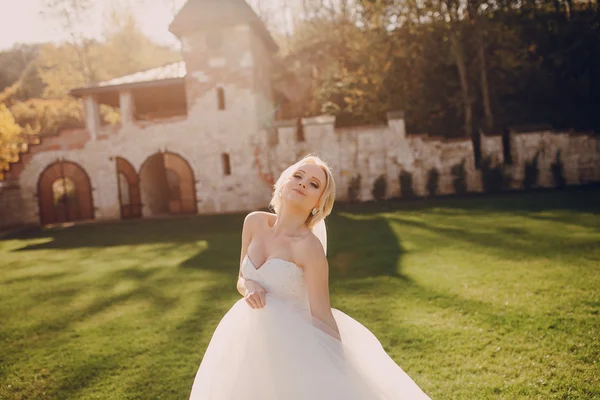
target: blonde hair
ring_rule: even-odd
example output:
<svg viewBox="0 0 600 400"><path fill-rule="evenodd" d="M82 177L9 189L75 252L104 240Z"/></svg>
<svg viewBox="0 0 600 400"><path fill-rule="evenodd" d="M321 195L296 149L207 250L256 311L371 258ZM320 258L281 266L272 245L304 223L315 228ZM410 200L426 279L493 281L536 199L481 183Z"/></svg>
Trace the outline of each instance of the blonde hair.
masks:
<svg viewBox="0 0 600 400"><path fill-rule="evenodd" d="M326 176L325 188L317 206L318 211L314 216L311 212L306 221L308 228L312 229L315 224L321 220L325 219L332 211L335 199L336 188L334 179L330 168L322 159L315 155L309 154L291 166L284 170L274 185L274 189L270 205L276 214L279 214L281 207L281 199L280 194L283 186L287 181L300 166L307 164L311 164L319 166L324 172Z"/></svg>

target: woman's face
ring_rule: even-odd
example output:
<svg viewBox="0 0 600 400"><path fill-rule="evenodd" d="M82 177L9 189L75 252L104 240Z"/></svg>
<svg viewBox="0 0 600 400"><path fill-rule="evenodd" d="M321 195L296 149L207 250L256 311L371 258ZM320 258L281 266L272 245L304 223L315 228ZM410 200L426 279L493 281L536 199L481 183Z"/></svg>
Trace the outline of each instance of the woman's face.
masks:
<svg viewBox="0 0 600 400"><path fill-rule="evenodd" d="M282 196L285 201L292 203L308 212L318 205L320 199L325 189L326 179L326 175L322 168L317 165L311 164L305 164L298 167L292 174L282 188Z"/></svg>

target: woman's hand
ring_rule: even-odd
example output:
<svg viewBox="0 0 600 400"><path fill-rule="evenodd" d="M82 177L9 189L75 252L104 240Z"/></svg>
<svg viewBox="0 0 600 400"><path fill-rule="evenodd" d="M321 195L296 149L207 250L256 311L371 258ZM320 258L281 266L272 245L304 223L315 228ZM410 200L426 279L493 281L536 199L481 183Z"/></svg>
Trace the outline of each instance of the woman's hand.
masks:
<svg viewBox="0 0 600 400"><path fill-rule="evenodd" d="M266 291L261 285L254 281L250 280L245 280L244 284L245 290L244 298L246 302L251 308L255 309L259 309L264 307L266 303Z"/></svg>

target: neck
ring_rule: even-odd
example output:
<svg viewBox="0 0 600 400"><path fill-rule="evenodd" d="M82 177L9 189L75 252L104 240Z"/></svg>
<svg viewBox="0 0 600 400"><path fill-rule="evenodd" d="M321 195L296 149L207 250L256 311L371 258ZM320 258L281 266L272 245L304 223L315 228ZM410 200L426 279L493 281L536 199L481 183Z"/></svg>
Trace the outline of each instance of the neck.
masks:
<svg viewBox="0 0 600 400"><path fill-rule="evenodd" d="M302 213L284 206L280 211L278 215L275 223L273 226L273 230L276 235L283 234L288 235L292 235L300 231L307 226L305 224L307 216Z"/></svg>

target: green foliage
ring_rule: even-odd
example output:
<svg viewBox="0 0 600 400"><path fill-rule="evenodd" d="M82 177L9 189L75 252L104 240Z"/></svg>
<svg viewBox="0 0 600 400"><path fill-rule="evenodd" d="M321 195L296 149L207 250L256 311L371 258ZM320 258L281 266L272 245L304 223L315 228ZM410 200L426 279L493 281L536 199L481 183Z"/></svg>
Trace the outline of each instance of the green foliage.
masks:
<svg viewBox="0 0 600 400"><path fill-rule="evenodd" d="M538 182L539 173L539 169L538 165L539 161L539 152L536 153L531 161L525 161L524 172L523 186L528 189L536 186Z"/></svg>
<svg viewBox="0 0 600 400"><path fill-rule="evenodd" d="M374 199L379 201L385 199L387 190L387 183L385 175L380 175L374 182L373 186L372 193Z"/></svg>
<svg viewBox="0 0 600 400"><path fill-rule="evenodd" d="M439 177L440 175L438 169L434 167L428 171L427 182L426 186L427 188L428 196L433 197L438 193L439 189Z"/></svg>
<svg viewBox="0 0 600 400"><path fill-rule="evenodd" d="M349 183L348 190L348 198L350 202L356 202L359 200L361 181L361 174L357 174L357 175L351 178Z"/></svg>
<svg viewBox="0 0 600 400"><path fill-rule="evenodd" d="M105 39L98 57L102 75L106 77L117 77L166 64L178 61L182 58L178 52L166 46L156 44L141 31L131 11L113 11L110 15L108 27L105 32Z"/></svg>
<svg viewBox="0 0 600 400"><path fill-rule="evenodd" d="M40 75L35 62L31 62L23 71L15 88L15 92L12 98L14 100L24 101L28 99L41 97L45 89L45 84Z"/></svg>
<svg viewBox="0 0 600 400"><path fill-rule="evenodd" d="M555 162L551 164L551 170L554 182L557 188L563 189L566 185L566 180L564 174L564 164L561 157L561 150L557 150L556 155Z"/></svg>
<svg viewBox="0 0 600 400"><path fill-rule="evenodd" d="M39 52L39 45L18 44L7 50L0 52L0 92L10 86L19 81L24 72L38 56Z"/></svg>
<svg viewBox="0 0 600 400"><path fill-rule="evenodd" d="M29 128L32 132L41 136L54 135L63 129L80 128L84 127L84 114L82 102L71 98L65 98L61 99L32 99L25 102L17 102L10 108L17 122L20 126Z"/></svg>
<svg viewBox="0 0 600 400"><path fill-rule="evenodd" d="M452 22L423 17L433 15L446 16L442 2L432 1L415 9L412 2L363 2L349 14L332 11L330 17L322 16L300 20L286 57L280 66L279 83L296 82L291 93L303 93L294 103L301 102L296 114L311 115L329 112L338 116L338 125L380 123L385 121L385 111L404 110L408 130L449 137L464 135L465 114L464 97L456 63L457 51L462 55L466 70L467 89L472 106L474 127L485 126L483 90L488 90L495 127L534 123L549 123L557 127L600 130L600 114L593 109L600 101L600 81L597 77L597 67L600 63L600 48L596 40L600 35L600 15L591 3L581 3L565 17L566 7L557 12L542 2L511 3L505 7L483 2L474 14ZM482 82L478 45L481 41L488 84ZM455 50L451 38L457 38Z"/></svg>
<svg viewBox="0 0 600 400"><path fill-rule="evenodd" d="M99 106L100 122L103 125L116 125L121 123L121 114L119 109L106 105L102 104Z"/></svg>
<svg viewBox="0 0 600 400"><path fill-rule="evenodd" d="M404 198L412 198L416 197L413 187L412 178L412 173L405 170L401 170L399 177L401 197Z"/></svg>
<svg viewBox="0 0 600 400"><path fill-rule="evenodd" d="M465 164L467 160L463 159L460 164L457 164L451 167L452 183L456 194L466 194L468 189L467 183L467 179Z"/></svg>
<svg viewBox="0 0 600 400"><path fill-rule="evenodd" d="M2 179L2 173L8 166L10 162L14 162L18 160L19 153L26 149L25 144L21 135L23 129L17 124L10 110L5 105L0 103L0 179Z"/></svg>
<svg viewBox="0 0 600 400"><path fill-rule="evenodd" d="M46 98L61 98L66 96L69 90L84 86L87 80L78 58L78 49L72 46L50 44L46 44L41 48L39 57L36 61L38 72L45 86L42 96Z"/></svg>
<svg viewBox="0 0 600 400"><path fill-rule="evenodd" d="M117 20L113 22L117 25L108 31L103 42L92 41L86 42L87 61L93 70L93 78L88 74L81 61L81 50L74 46L47 44L42 46L39 57L36 61L38 73L45 86L42 97L51 98L60 98L66 96L69 90L88 85L97 81L106 80L179 60L179 55L169 48L155 44L140 31L131 16L127 16L123 21Z"/></svg>

